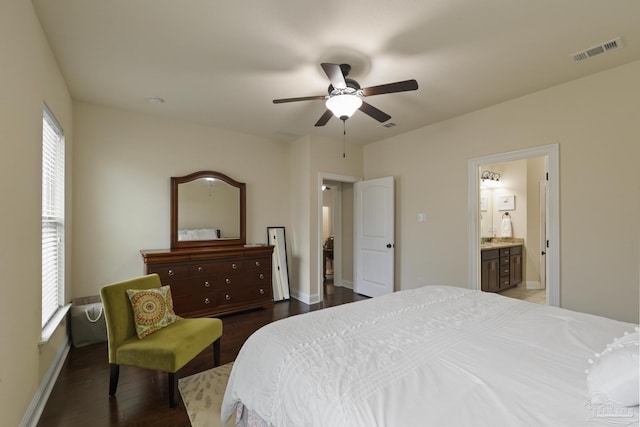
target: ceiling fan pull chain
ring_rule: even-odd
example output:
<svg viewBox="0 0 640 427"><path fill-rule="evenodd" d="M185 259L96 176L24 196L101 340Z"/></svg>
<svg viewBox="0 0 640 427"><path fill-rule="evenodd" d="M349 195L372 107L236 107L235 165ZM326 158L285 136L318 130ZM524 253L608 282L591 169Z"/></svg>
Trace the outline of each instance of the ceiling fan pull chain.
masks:
<svg viewBox="0 0 640 427"><path fill-rule="evenodd" d="M343 158L346 158L346 153L345 155L346 149L346 120L343 120Z"/></svg>

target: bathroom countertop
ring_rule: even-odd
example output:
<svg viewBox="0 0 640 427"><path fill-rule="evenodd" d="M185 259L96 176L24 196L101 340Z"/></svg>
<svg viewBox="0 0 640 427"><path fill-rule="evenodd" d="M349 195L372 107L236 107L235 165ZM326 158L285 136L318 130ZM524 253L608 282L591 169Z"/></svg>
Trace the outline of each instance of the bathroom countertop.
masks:
<svg viewBox="0 0 640 427"><path fill-rule="evenodd" d="M523 245L524 243L523 239L514 238L507 241L499 241L484 243L481 244L480 248L481 250L490 249L496 249L509 247Z"/></svg>

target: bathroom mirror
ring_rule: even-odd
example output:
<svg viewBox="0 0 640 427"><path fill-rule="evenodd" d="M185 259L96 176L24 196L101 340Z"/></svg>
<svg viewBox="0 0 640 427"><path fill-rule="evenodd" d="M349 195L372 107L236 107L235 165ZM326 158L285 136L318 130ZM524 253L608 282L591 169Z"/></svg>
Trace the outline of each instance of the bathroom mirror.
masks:
<svg viewBox="0 0 640 427"><path fill-rule="evenodd" d="M186 176L178 177L171 177L171 248L187 248L236 245L243 245L246 241L246 210L245 206L246 198L245 184L237 181L221 173L212 171L199 171Z"/></svg>
<svg viewBox="0 0 640 427"><path fill-rule="evenodd" d="M492 189L480 189L480 225L481 237L486 238L491 238L494 232L493 219L494 214L493 211L493 198L494 198Z"/></svg>
<svg viewBox="0 0 640 427"><path fill-rule="evenodd" d="M290 294L287 257L285 227L267 227L268 240L268 244L274 246L273 257L272 279L273 285L273 297L274 301L286 300L290 298Z"/></svg>

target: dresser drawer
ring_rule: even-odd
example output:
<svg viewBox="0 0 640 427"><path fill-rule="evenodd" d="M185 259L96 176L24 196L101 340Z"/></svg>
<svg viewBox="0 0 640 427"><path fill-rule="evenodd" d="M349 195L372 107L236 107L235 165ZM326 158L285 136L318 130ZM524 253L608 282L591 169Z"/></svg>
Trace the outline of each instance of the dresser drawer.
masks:
<svg viewBox="0 0 640 427"><path fill-rule="evenodd" d="M162 282L171 281L178 279L181 279L189 277L189 266L185 265L177 265L167 264L165 265L153 265L149 266L147 273L149 274L156 273L159 275Z"/></svg>
<svg viewBox="0 0 640 427"><path fill-rule="evenodd" d="M272 283L271 278L271 272L267 270L258 270L256 271L249 271L244 274L244 282L246 285L259 286L265 286Z"/></svg>
<svg viewBox="0 0 640 427"><path fill-rule="evenodd" d="M505 287L510 287L510 279L507 275L506 277L501 277L500 280L500 289L507 288Z"/></svg>
<svg viewBox="0 0 640 427"><path fill-rule="evenodd" d="M509 247L505 248L500 249L500 256L509 256L511 248Z"/></svg>
<svg viewBox="0 0 640 427"><path fill-rule="evenodd" d="M510 248L511 249L510 254L511 255L521 254L522 252L522 246L515 246Z"/></svg>
<svg viewBox="0 0 640 427"><path fill-rule="evenodd" d="M203 278L197 278L183 279L167 283L171 288L172 297L181 296L185 296L195 294L205 294L213 291L218 279L214 275L213 277Z"/></svg>
<svg viewBox="0 0 640 427"><path fill-rule="evenodd" d="M254 287L248 287L233 289L227 289L217 292L217 302L218 306L238 304L262 300L271 301L271 296L270 289L265 286L258 286Z"/></svg>
<svg viewBox="0 0 640 427"><path fill-rule="evenodd" d="M219 273L230 273L243 271L244 267L244 261L240 260L225 260L223 261L214 261L197 263L190 266L190 275L193 277L206 276Z"/></svg>
<svg viewBox="0 0 640 427"><path fill-rule="evenodd" d="M499 257L499 250L497 249L494 249L490 250L481 250L481 260L485 260L497 258Z"/></svg>
<svg viewBox="0 0 640 427"><path fill-rule="evenodd" d="M230 273L222 274L218 275L217 282L220 287L234 287L243 286L246 282L245 274L241 272L236 273Z"/></svg>
<svg viewBox="0 0 640 427"><path fill-rule="evenodd" d="M211 310L216 307L216 292L205 293L172 296L174 304L174 310L178 315L182 315L193 312L197 312Z"/></svg>
<svg viewBox="0 0 640 427"><path fill-rule="evenodd" d="M504 265L500 267L500 276L509 276L510 268L510 266L508 265L504 266Z"/></svg>
<svg viewBox="0 0 640 427"><path fill-rule="evenodd" d="M258 270L265 271L271 269L272 257L261 257L259 258L247 259L244 264L246 271L253 271Z"/></svg>

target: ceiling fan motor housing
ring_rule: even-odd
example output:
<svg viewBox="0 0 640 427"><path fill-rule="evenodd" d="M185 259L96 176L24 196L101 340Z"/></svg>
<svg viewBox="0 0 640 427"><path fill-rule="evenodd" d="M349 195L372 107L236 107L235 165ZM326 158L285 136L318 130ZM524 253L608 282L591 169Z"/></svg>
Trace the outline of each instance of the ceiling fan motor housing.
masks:
<svg viewBox="0 0 640 427"><path fill-rule="evenodd" d="M357 81L352 79L345 78L345 82L347 87L344 89L337 89L331 84L329 85L328 90L329 95L332 96L342 94L358 94L357 92L362 88Z"/></svg>

